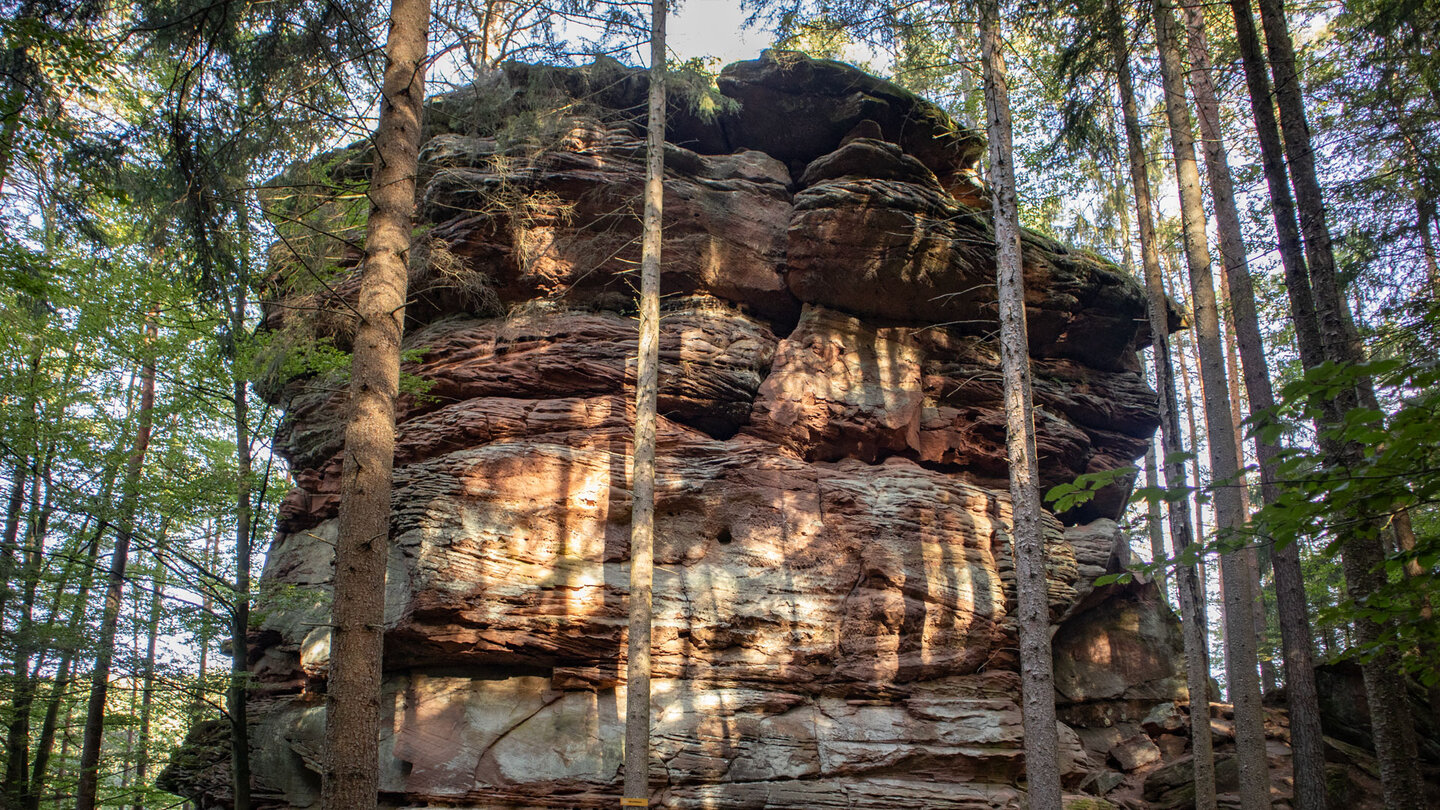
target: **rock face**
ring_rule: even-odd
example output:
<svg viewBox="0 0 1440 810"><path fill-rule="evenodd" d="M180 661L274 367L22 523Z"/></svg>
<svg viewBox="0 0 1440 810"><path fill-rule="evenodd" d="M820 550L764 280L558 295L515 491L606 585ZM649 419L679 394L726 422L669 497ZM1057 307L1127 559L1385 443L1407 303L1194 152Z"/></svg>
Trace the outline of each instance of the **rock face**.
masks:
<svg viewBox="0 0 1440 810"><path fill-rule="evenodd" d="M709 120L673 104L666 179L655 608L653 806L684 808L1010 808L1024 803L1004 419L995 329L992 228L975 173L982 143L923 100L847 66L776 52L724 70L718 92L735 101ZM483 83L435 101L423 161L422 213L435 252L413 268L405 371L426 385L404 399L399 425L387 599L382 783L388 802L409 807L597 807L613 805L622 757L629 483L629 394L636 331L632 308L644 142L632 116L644 99L644 75L600 63L584 70L514 65ZM344 400L331 376L279 379L271 391L289 414L278 440L296 476L265 568L260 627L250 637L257 792L270 807L316 807ZM1116 524L1124 493L1113 491L1046 523L1065 777L1070 789L1099 795L1166 756L1139 723L1185 696L1176 625L1150 584L1091 588L1094 577L1130 559ZM1024 248L1042 474L1047 485L1131 463L1156 427L1155 399L1134 365L1144 301L1136 283L1103 261L1027 233ZM343 271L322 296L305 291L302 273L277 277L280 295L320 302L321 316L273 306L268 325L282 333L302 326L345 346L344 304L357 282ZM1096 730L1131 723L1097 755ZM355 153L332 170L356 172L365 158Z"/></svg>

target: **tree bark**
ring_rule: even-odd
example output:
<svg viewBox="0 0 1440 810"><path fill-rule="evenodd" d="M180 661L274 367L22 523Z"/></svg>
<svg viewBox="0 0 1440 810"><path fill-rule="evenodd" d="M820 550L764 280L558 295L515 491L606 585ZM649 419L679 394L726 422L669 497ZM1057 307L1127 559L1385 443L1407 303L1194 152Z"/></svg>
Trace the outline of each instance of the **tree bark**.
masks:
<svg viewBox="0 0 1440 810"><path fill-rule="evenodd" d="M379 121L375 137L378 155L369 193L371 205L366 233L366 251L357 308L359 318L352 359L350 410L346 425L333 601L331 671L327 691L327 752L321 799L325 810L363 810L375 808L378 800L378 746L385 598L385 578L390 522L395 413L419 150L423 112L425 64L430 13L429 0L392 0ZM242 634L231 643L245 645Z"/></svg>
<svg viewBox="0 0 1440 810"><path fill-rule="evenodd" d="M1166 484L1171 489L1185 489L1187 485L1173 371L1170 360L1168 306L1154 225L1147 161L1130 66L1124 19L1117 0L1108 1L1108 33L1116 70L1129 159L1130 177L1135 200L1148 303L1148 312L1161 422L1161 434ZM1209 688L1208 653L1199 579L1195 565L1181 561L1176 566L1177 593L1181 614L1189 698L1196 810L1215 810L1217 804L1208 696ZM1172 547L1179 557L1192 543L1188 496L1172 503L1168 521Z"/></svg>
<svg viewBox="0 0 1440 810"><path fill-rule="evenodd" d="M1017 578L1018 626L1022 680L1022 712L1028 804L1033 810L1060 810L1062 802L1044 545L1035 434L1017 204L1016 197L1009 95L998 0L984 0L980 5L980 33L990 165L990 180L997 247L997 277L1001 354L1007 421L1007 441L1012 509L1012 546Z"/></svg>
<svg viewBox="0 0 1440 810"><path fill-rule="evenodd" d="M252 451L248 420L247 382L243 372L237 343L245 332L248 274L242 273L230 302L231 365L232 373L232 417L236 446L236 493L235 532L236 579L232 609L232 639L230 680L227 695L227 712L231 725L233 810L250 810L251 775L247 704L248 694L248 638L251 577L252 501L251 492Z"/></svg>
<svg viewBox="0 0 1440 810"><path fill-rule="evenodd" d="M13 163L17 138L22 116L27 100L27 95L23 88L13 86L5 89L3 102L0 102L0 194L5 190ZM14 48L9 55L11 65L18 65L28 60L25 48Z"/></svg>
<svg viewBox="0 0 1440 810"><path fill-rule="evenodd" d="M20 458L13 464L11 489L7 499L4 528L0 528L0 578L0 616L4 613L8 602L18 558L19 527L24 505L26 488L32 460L28 458Z"/></svg>
<svg viewBox="0 0 1440 810"><path fill-rule="evenodd" d="M1296 810L1324 810L1326 806L1324 747L1314 669L1313 631L1310 622L1297 538L1272 546L1272 564L1275 580L1277 613L1279 618L1294 761ZM1264 62L1249 0L1231 0L1230 4L1258 138L1290 306L1297 324L1314 322L1314 306L1272 98L1271 87ZM1320 346L1311 329L1296 328L1302 366L1309 368L1321 362ZM1262 495L1268 504L1279 494L1272 455L1260 452ZM1252 406L1259 407L1255 393L1251 393Z"/></svg>
<svg viewBox="0 0 1440 810"><path fill-rule="evenodd" d="M649 789L653 550L656 475L655 454L658 390L659 301L663 195L666 83L666 0L652 0L652 6L645 189L643 205L639 336L637 355L633 465L626 698L625 767L622 807L648 807Z"/></svg>
<svg viewBox="0 0 1440 810"><path fill-rule="evenodd" d="M1241 542L1246 519L1238 480L1239 468L1234 425L1231 419L1228 392L1199 176L1185 95L1183 73L1173 9L1169 0L1156 0L1154 11L1167 115L1180 194L1183 234L1194 308L1195 334L1204 389L1204 407L1214 497L1217 533L1222 543L1233 545ZM1269 779L1253 627L1254 593L1243 549L1231 548L1220 553L1225 588L1227 675L1235 716L1235 729L1240 778L1239 793L1243 810L1270 808Z"/></svg>
<svg viewBox="0 0 1440 810"><path fill-rule="evenodd" d="M1296 327L1317 331L1322 360L1349 365L1363 361L1363 352L1340 287L1328 227L1323 195L1318 180L1295 57L1281 0L1259 0L1261 18L1273 76L1285 152L1298 209L1315 309L1314 327L1300 324L1300 313L1296 312ZM1385 805L1393 810L1410 810L1424 806L1424 791L1417 765L1415 733L1396 653L1381 646L1377 654L1362 663ZM1359 603L1385 585L1385 574L1380 568L1384 559L1380 528L1373 516L1358 515L1343 539L1341 555L1348 595ZM1336 425L1347 411L1373 396L1368 379L1362 379L1356 390L1327 403L1326 421ZM1388 634L1385 628L1363 612L1354 622L1354 632L1360 644L1368 649ZM1322 448L1339 470L1347 469L1357 459L1361 449L1332 442Z"/></svg>
<svg viewBox="0 0 1440 810"><path fill-rule="evenodd" d="M1231 329L1226 351L1229 379L1241 380L1241 367L1251 409L1270 410L1275 404L1268 372L1251 277L1219 113L1206 35L1203 8L1196 0L1184 0L1188 48L1191 58L1190 82L1194 93L1222 256L1222 280L1229 308ZM1261 492L1264 503L1273 503L1278 494L1272 468L1267 480L1266 469L1271 467L1278 456L1279 446L1256 435L1256 458L1261 470ZM1244 552L1247 574L1257 597L1261 592L1258 552L1252 548ZM1239 383L1231 387L1230 403L1238 450L1242 443ZM1264 645L1267 625L1263 598L1257 598L1253 608L1257 645ZM1260 665L1267 682L1274 688L1273 667L1264 659ZM1268 539L1261 537L1260 543L1268 545ZM1238 364L1235 357L1237 347L1240 356Z"/></svg>
<svg viewBox="0 0 1440 810"><path fill-rule="evenodd" d="M1118 171L1114 177L1114 202L1119 215L1123 237L1123 266L1129 275L1143 279L1143 269L1137 273L1132 248L1132 225L1126 198L1126 187L1122 176ZM1158 563L1169 558L1170 554L1165 542L1163 513L1159 499L1152 498L1147 500L1146 511L1146 528L1153 562ZM1154 490L1160 489L1159 470L1154 439L1147 443L1143 466L1147 488ZM1161 599L1170 605L1169 582L1164 568L1156 567L1154 576ZM1145 370L1145 359L1143 351L1138 351L1135 356L1142 376L1148 384L1149 380ZM1111 137L1119 135L1114 131L1112 119L1110 131ZM1107 11L1112 14L1116 11L1112 8Z"/></svg>

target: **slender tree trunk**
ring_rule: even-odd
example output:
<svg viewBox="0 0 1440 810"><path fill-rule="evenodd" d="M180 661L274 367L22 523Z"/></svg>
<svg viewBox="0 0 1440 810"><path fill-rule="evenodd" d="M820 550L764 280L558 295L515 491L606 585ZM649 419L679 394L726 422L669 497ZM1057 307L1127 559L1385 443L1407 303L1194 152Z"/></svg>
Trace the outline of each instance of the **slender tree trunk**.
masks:
<svg viewBox="0 0 1440 810"><path fill-rule="evenodd" d="M3 193L13 162L20 123L27 99L24 89L12 85L4 91L4 101L0 103L0 193ZM16 48L11 50L9 57L10 64L16 66L24 63L28 58L24 48Z"/></svg>
<svg viewBox="0 0 1440 810"><path fill-rule="evenodd" d="M147 318L144 362L141 375L141 392L135 441L127 466L118 514L118 530L108 575L108 582L97 645L98 649L91 677L91 689L87 710L75 810L92 810L96 807L101 750L103 739L105 708L129 551L135 524L141 475L150 440L155 394L156 366L153 351L157 328L154 312Z"/></svg>
<svg viewBox="0 0 1440 810"><path fill-rule="evenodd" d="M4 615L18 562L18 548L19 530L32 460L28 458L17 459L12 469L11 489L7 498L4 528L0 532L0 575L4 577L0 582L0 616Z"/></svg>
<svg viewBox="0 0 1440 810"><path fill-rule="evenodd" d="M650 78L641 267L640 315L637 363L633 473L633 500L631 530L626 706L625 765L622 807L648 807L649 789L653 547L655 500L655 454L658 384L659 307L666 92L666 61L665 30L667 11L665 0L652 0Z"/></svg>
<svg viewBox="0 0 1440 810"><path fill-rule="evenodd" d="M1436 218L1436 205L1434 200L1417 195L1416 205L1417 211L1417 225L1421 239L1423 258L1426 268L1430 295L1434 298L1440 299L1440 261L1432 231Z"/></svg>
<svg viewBox="0 0 1440 810"><path fill-rule="evenodd" d="M379 121L375 138L378 155L369 193L371 204L358 306L359 319L352 358L351 404L346 429L334 587L331 671L327 691L327 750L322 803L325 810L364 810L375 808L378 800L378 746L385 598L385 578L390 518L395 415L419 149L423 114L425 64L430 10L429 0L392 0ZM244 646L243 630L231 643Z"/></svg>
<svg viewBox="0 0 1440 810"><path fill-rule="evenodd" d="M1192 67L1189 78L1194 92L1222 255L1222 277L1232 325L1226 353L1230 379L1241 380L1240 365L1252 409L1272 409L1274 404L1240 218L1238 213L1213 81L1202 6L1194 0L1184 1L1188 45ZM1273 472L1266 473L1278 456L1279 446L1256 435L1256 457L1261 469L1261 492L1264 503L1273 503L1278 494ZM1231 387L1231 406L1237 449L1242 446L1239 383ZM1264 646L1267 626L1263 598L1256 598L1254 619L1257 644ZM1245 560L1256 594L1260 595L1259 560L1255 549L1246 549ZM1274 688L1273 664L1263 659L1261 665L1265 680ZM1236 361L1237 345L1240 361ZM1268 546L1268 538L1260 541Z"/></svg>
<svg viewBox="0 0 1440 810"><path fill-rule="evenodd" d="M1314 671L1313 635L1306 598L1298 538L1271 547L1288 703L1294 768L1296 810L1325 810L1327 804L1323 739ZM1291 310L1297 323L1314 323L1314 306L1274 108L1270 86L1249 0L1230 0L1261 153ZM1278 496L1273 453L1260 449L1262 495L1268 503ZM1321 350L1310 329L1296 329L1303 367L1309 368L1321 362ZM1250 397L1254 407L1265 408L1254 390Z"/></svg>
<svg viewBox="0 0 1440 810"><path fill-rule="evenodd" d="M1170 554L1165 544L1163 518L1160 500L1152 498L1147 501L1147 531L1152 551L1152 559L1157 562L1168 559ZM1144 460L1144 468L1147 488L1155 490L1160 488L1159 472L1154 440L1147 444ZM1156 580L1162 599L1169 600L1169 589L1164 569L1157 569Z"/></svg>
<svg viewBox="0 0 1440 810"><path fill-rule="evenodd" d="M156 572L152 583L153 591L148 618L148 632L146 652L142 667L143 671L138 742L135 770L135 785L143 789L148 773L152 726L153 701L156 678L156 656L159 627L162 617L164 594L167 582L167 571L164 560L164 551L169 528L167 519L159 531L155 552ZM132 810L144 810L144 802L137 799ZM144 796L143 792L137 792L137 796Z"/></svg>
<svg viewBox="0 0 1440 810"><path fill-rule="evenodd" d="M67 703L65 710L65 722L61 740L60 765L57 771L57 784L65 785L70 775L67 766L70 759L70 749L73 741L74 715L74 706ZM67 790L63 794L57 789L56 798L62 802L75 796Z"/></svg>
<svg viewBox="0 0 1440 810"><path fill-rule="evenodd" d="M35 750L28 791L19 806L27 810L39 810L41 799L40 790L45 786L49 761L53 751L61 704L68 703L68 694L72 680L74 659L81 644L81 632L89 605L89 599L95 576L99 549L109 522L102 514L78 564L82 573L66 627L65 641L59 645L61 656L52 685ZM71 575L70 567L76 560L72 557L67 561L61 584L57 584L56 597L47 620L45 638L53 638L52 629L60 614L63 590ZM118 465L110 464L97 503L103 506L109 504L119 472ZM134 387L132 378L127 395L126 413L138 417L134 412ZM32 671L32 680L38 679L42 663L37 662ZM76 536L84 536L89 524L89 517Z"/></svg>
<svg viewBox="0 0 1440 810"><path fill-rule="evenodd" d="M1181 335L1175 342L1174 356L1178 362L1186 422L1191 441L1190 470L1197 487L1202 479L1199 455L1203 441L1199 432L1194 403L1196 398L1192 390L1192 377L1187 359L1191 352L1191 342ZM1196 562L1202 599L1199 605L1200 617L1207 629L1207 637L1213 634L1209 604L1211 572L1202 555ZM1197 490L1194 496L1195 513L1194 531L1197 542L1204 543L1207 536L1203 493ZM1224 667L1223 620L1219 625L1220 656L1222 669ZM1223 593L1223 582L1218 585ZM1200 387L1203 397L1203 383Z"/></svg>
<svg viewBox="0 0 1440 810"><path fill-rule="evenodd" d="M1404 571L1406 578L1414 580L1423 577L1425 572L1419 560L1414 556L1418 545L1409 509L1402 509L1397 511L1393 522L1397 543L1401 551L1407 555L1405 560ZM1432 722L1440 726L1440 684L1433 684L1426 687L1428 703ZM1420 618L1426 625L1434 621L1434 606L1430 595L1426 593L1420 597ZM1433 645L1422 642L1418 653L1428 660L1436 660L1437 651Z"/></svg>
<svg viewBox="0 0 1440 810"><path fill-rule="evenodd" d="M73 663L79 643L79 635L87 612L89 596L93 583L99 548L108 524L102 520L89 543L80 584L68 624L69 640L64 648L57 669L35 751L30 783L31 789L23 804L24 810L39 810L41 799L40 789L45 785L48 767L55 740L61 706L66 703L73 676Z"/></svg>
<svg viewBox="0 0 1440 810"><path fill-rule="evenodd" d="M1114 205L1119 214L1123 236L1122 252L1124 269L1133 277L1143 279L1143 269L1137 273L1132 248L1132 228L1123 177L1117 172L1114 176ZM1159 499L1152 498L1147 500L1146 528L1151 551L1151 559L1155 562L1168 559L1170 555L1165 543L1163 513ZM1160 489L1159 470L1153 438L1147 444L1144 459L1144 469L1147 487L1153 490ZM1157 568L1155 574L1156 585L1162 600L1169 604L1170 600L1168 580L1164 568ZM1149 384L1148 376L1145 371L1145 358L1142 350L1135 355L1142 377ZM1110 130L1112 136L1119 135L1114 131L1112 119ZM1116 59L1125 59L1123 54L1117 54ZM1113 7L1108 13L1115 13Z"/></svg>
<svg viewBox="0 0 1440 810"><path fill-rule="evenodd" d="M1168 0L1156 0L1154 11L1167 113L1180 193L1184 241L1194 304L1195 332L1205 396L1205 414L1218 534L1223 543L1239 543L1246 521L1240 488L1236 483L1239 468L1234 425L1230 417L1227 385L1200 183L1186 101L1173 8ZM1269 781L1253 626L1254 594L1243 550L1233 549L1220 554L1225 585L1227 674L1234 711L1241 805L1245 810L1270 808Z"/></svg>
<svg viewBox="0 0 1440 810"><path fill-rule="evenodd" d="M124 723L125 729L125 740L119 772L119 782L120 790L118 798L122 800L129 794L134 774L134 763L138 762L136 743L136 729L133 719L139 715L141 672L134 668L134 662L140 661L140 631L141 625L140 610L142 602L137 592L136 598L131 600L131 636L129 648L129 655L132 665L127 677L129 694L127 719Z"/></svg>
<svg viewBox="0 0 1440 810"><path fill-rule="evenodd" d="M1344 365L1362 361L1363 353L1340 288L1326 217L1324 198L1318 180L1294 52L1281 0L1260 0L1259 6L1275 87L1286 158L1290 167L1314 299L1316 323L1323 359ZM1414 728L1395 652L1381 645L1379 653L1362 663L1385 805L1393 810L1410 810L1424 806L1424 792L1418 769ZM1383 551L1378 523L1372 516L1358 515L1352 529L1346 532L1341 552L1347 592L1358 603L1384 586ZM1370 389L1369 380L1362 380L1354 392L1329 403L1326 421L1337 424L1347 410L1361 403ZM1388 635L1386 627L1362 612L1353 623L1359 643L1369 648ZM1340 470L1351 466L1361 450L1332 442L1324 450ZM1313 328L1302 324L1296 312L1297 328Z"/></svg>
<svg viewBox="0 0 1440 810"><path fill-rule="evenodd" d="M50 478L55 446L52 442L47 450L40 475L32 476L23 557L20 609L14 640L13 676L15 680L12 694L10 720L7 737L7 764L3 789L3 807L18 807L29 793L31 712L37 680L30 673L31 659L39 646L34 623L34 609L50 509ZM41 499L42 488L45 494L43 503Z"/></svg>
<svg viewBox="0 0 1440 810"><path fill-rule="evenodd" d="M1022 713L1028 805L1033 810L1061 810L1062 800L1044 546L1024 294L1024 286L1013 158L1011 115L998 0L982 0L980 7L980 36L990 164L990 181L997 248L997 292L1000 328L1000 349L1004 382L1012 520L1012 546L1017 578L1018 626L1022 680Z"/></svg>
<svg viewBox="0 0 1440 810"><path fill-rule="evenodd" d="M1108 1L1107 27L1118 81L1148 300L1148 313L1161 421L1161 436L1167 487L1180 490L1187 487L1173 371L1170 360L1168 306L1154 225L1147 161L1129 61L1129 44L1125 35L1125 21L1117 0ZM1215 810L1217 805L1208 694L1209 688L1208 654L1199 580L1195 565L1180 561L1176 570L1177 593L1181 614L1189 697L1196 810ZM1192 544L1188 496L1172 503L1168 521L1172 547L1178 557Z"/></svg>
<svg viewBox="0 0 1440 810"><path fill-rule="evenodd" d="M232 613L232 656L227 709L231 725L233 810L250 810L251 773L247 707L248 640L251 575L252 501L251 488L252 455L248 419L248 387L238 350L231 356L233 418L237 459L235 531L236 579ZM231 302L230 327L233 340L238 341L245 332L248 274L242 274Z"/></svg>
<svg viewBox="0 0 1440 810"><path fill-rule="evenodd" d="M206 588L202 597L201 614L201 627L198 637L199 657L195 692L191 705L189 721L192 725L200 720L208 705L207 694L208 652L212 642L211 621L213 606L213 599L210 589ZM204 563L207 569L213 570L216 563L220 530L218 522L211 528L207 522Z"/></svg>

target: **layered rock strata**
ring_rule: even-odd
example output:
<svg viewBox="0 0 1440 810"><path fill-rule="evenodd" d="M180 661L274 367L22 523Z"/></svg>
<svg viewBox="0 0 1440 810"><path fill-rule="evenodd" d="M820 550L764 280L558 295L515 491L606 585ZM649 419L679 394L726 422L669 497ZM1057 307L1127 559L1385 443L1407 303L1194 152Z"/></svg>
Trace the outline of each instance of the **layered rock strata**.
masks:
<svg viewBox="0 0 1440 810"><path fill-rule="evenodd" d="M772 52L722 72L712 118L673 104L666 173L655 601L653 806L695 808L1018 808L1024 801L1018 670L990 217L975 174L982 141L909 92L840 64ZM583 70L517 66L433 102L420 206L433 256L413 267L405 372L425 384L404 399L399 417L387 597L382 785L389 802L409 807L596 807L613 805L622 757L630 425L638 193L643 177L643 73L599 63ZM317 807L344 396L333 375L281 379L272 392L289 414L278 441L296 476L265 569L261 626L251 637L258 791L272 807ZM1092 589L1093 578L1130 560L1116 524L1124 495L1117 488L1045 524L1066 786L1099 796L1129 777L1184 755L1131 736L1100 749L1093 728L1140 723L1185 695L1175 622L1149 584ZM1029 232L1023 239L1042 476L1047 485L1127 464L1140 455L1156 424L1155 399L1134 364L1144 312L1140 287L1110 264ZM268 324L283 334L300 326L345 346L344 299L356 290L352 272L315 294L294 271L276 280L283 296L320 305L321 316L276 303ZM335 161L335 176L364 169L359 152Z"/></svg>

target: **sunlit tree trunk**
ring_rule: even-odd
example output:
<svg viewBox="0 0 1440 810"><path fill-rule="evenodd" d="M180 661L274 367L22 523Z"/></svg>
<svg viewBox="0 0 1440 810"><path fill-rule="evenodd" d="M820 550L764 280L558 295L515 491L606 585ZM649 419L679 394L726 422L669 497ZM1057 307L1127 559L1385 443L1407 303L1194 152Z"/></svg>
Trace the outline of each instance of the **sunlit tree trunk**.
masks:
<svg viewBox="0 0 1440 810"><path fill-rule="evenodd" d="M639 336L637 357L630 555L629 610L626 688L626 750L622 806L648 806L649 790L653 548L655 501L655 453L658 387L659 306L666 91L665 0L652 0L651 39L645 184L643 206Z"/></svg>
<svg viewBox="0 0 1440 810"><path fill-rule="evenodd" d="M1434 200L1417 195L1416 205L1417 209L1417 225L1421 239L1423 258L1426 268L1430 295L1434 298L1440 299L1440 256L1437 252L1433 231L1436 220L1436 205Z"/></svg>
<svg viewBox="0 0 1440 810"><path fill-rule="evenodd" d="M321 802L326 810L364 810L376 808L379 786L378 749L385 599L385 576L389 539L395 416L419 150L423 115L424 87L430 0L392 0L379 119L375 136L377 157L369 191L370 204L351 371L350 406L345 435L332 616L331 670L327 688L326 762ZM243 627L233 644L244 646Z"/></svg>
<svg viewBox="0 0 1440 810"><path fill-rule="evenodd" d="M22 117L26 103L26 94L23 88L13 84L0 95L0 194L5 190L14 158L17 138ZM11 66L22 64L28 59L24 48L14 48L7 56Z"/></svg>
<svg viewBox="0 0 1440 810"><path fill-rule="evenodd" d="M37 681L30 671L32 656L41 648L34 621L34 611L41 572L45 537L52 508L51 493L52 464L55 452L55 443L49 441L39 475L32 476L21 575L20 611L14 636L13 683L7 739L7 765L3 788L3 806L18 807L35 787L29 783L31 716Z"/></svg>
<svg viewBox="0 0 1440 810"><path fill-rule="evenodd" d="M1018 624L1022 678L1022 712L1028 804L1033 810L1060 810L1062 805L1043 531L1034 425L1020 239L1013 159L1011 115L998 0L980 1L980 33L990 166L990 181L997 248L997 276L1001 355L1007 422L1007 441L1012 509L1012 545L1017 578Z"/></svg>
<svg viewBox="0 0 1440 810"><path fill-rule="evenodd" d="M64 642L58 646L60 657L51 686L45 713L35 747L28 792L19 806L27 810L39 810L42 799L42 789L46 787L49 764L53 752L62 704L66 707L68 717L69 695L75 659L81 644L81 631L88 611L90 593L94 583L100 546L105 533L111 527L107 517L102 512L81 557L74 561L81 573L79 587L72 603ZM112 464L107 467L98 502L103 508L109 504L119 472L118 465ZM57 586L56 598L46 623L53 626L59 616L63 590L70 577L68 561L67 570ZM132 378L126 398L127 427L132 418L138 420L135 410L135 384ZM83 537L90 528L87 521L76 535ZM41 672L39 661L32 670L32 680ZM45 638L54 638L47 628Z"/></svg>
<svg viewBox="0 0 1440 810"><path fill-rule="evenodd" d="M213 597L211 589L207 587L203 592L201 607L201 626L197 640L199 651L195 693L192 700L189 721L193 725L202 717L207 708L207 675L209 662L208 655L212 640L210 620L213 608ZM207 538L203 563L209 570L215 567L220 530L217 522L213 527L207 522L204 531Z"/></svg>

